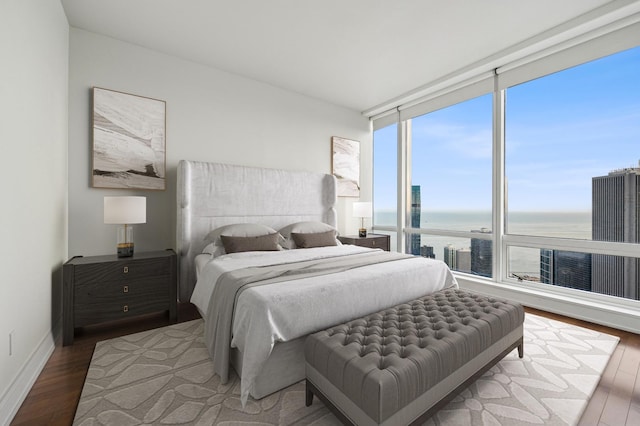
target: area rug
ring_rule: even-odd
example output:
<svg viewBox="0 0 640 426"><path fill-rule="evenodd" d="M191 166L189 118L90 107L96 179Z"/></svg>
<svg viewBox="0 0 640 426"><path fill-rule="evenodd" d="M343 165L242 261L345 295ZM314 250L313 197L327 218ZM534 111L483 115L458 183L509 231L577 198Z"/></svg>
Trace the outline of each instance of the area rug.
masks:
<svg viewBox="0 0 640 426"><path fill-rule="evenodd" d="M239 397L239 379L235 376L226 384L221 384L218 376L213 374L212 367L203 339L203 320L196 320L100 342L96 345L75 417L74 425L116 425L120 426L148 424L168 425L172 424L240 426L287 425L309 425L320 426L341 424L316 397L312 406L305 407L304 380L260 400L249 400L243 409ZM524 331L525 359L518 359L516 349L425 423L425 425L509 425L536 424L564 425L578 422L618 342L617 337L533 315L526 314Z"/></svg>

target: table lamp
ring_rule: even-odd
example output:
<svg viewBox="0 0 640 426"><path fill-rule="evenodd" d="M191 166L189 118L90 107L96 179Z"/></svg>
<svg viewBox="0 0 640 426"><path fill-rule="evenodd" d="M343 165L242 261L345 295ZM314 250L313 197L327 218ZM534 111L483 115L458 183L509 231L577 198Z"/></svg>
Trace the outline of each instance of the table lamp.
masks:
<svg viewBox="0 0 640 426"><path fill-rule="evenodd" d="M132 224L146 223L146 197L138 196L117 196L113 197L104 197L104 223L122 225L117 228L117 257L131 257L134 253L133 230Z"/></svg>
<svg viewBox="0 0 640 426"><path fill-rule="evenodd" d="M357 217L361 218L361 226L359 230L359 237L367 237L367 231L364 225L364 219L372 217L372 202L353 202L353 217Z"/></svg>

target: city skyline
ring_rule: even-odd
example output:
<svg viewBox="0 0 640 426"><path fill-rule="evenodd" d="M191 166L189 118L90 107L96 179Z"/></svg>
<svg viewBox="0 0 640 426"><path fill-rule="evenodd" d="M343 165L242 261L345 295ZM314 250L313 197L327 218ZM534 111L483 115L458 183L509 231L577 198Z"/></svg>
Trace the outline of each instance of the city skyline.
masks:
<svg viewBox="0 0 640 426"><path fill-rule="evenodd" d="M629 299L640 300L640 258L593 253L587 253L541 248L539 252L539 272L537 276L521 273L510 266L509 275L522 281L537 282ZM616 169L603 176L593 176L592 181L592 196L594 208L591 217L592 240L597 241L636 243L640 242L640 164L639 167ZM492 277L492 241L471 237L469 249L448 242L442 249L442 260L453 270L489 277ZM434 255L435 251L433 246L422 245L420 255ZM490 229L483 228L470 233L491 233Z"/></svg>

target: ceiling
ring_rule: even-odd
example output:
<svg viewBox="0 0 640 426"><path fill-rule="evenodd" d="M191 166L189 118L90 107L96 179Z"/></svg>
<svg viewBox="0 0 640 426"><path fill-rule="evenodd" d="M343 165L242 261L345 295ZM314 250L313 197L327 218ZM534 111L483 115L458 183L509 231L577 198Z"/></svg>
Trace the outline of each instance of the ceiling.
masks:
<svg viewBox="0 0 640 426"><path fill-rule="evenodd" d="M439 79L492 57L500 57L501 53L540 34L610 2L610 0L446 0L225 0L61 0L70 25L239 75L359 111L364 111L402 96Z"/></svg>

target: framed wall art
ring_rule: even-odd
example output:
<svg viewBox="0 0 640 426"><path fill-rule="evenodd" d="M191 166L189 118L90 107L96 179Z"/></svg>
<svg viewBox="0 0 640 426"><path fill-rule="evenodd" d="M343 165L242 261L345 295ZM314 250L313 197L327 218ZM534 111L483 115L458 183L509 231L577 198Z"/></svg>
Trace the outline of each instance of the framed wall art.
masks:
<svg viewBox="0 0 640 426"><path fill-rule="evenodd" d="M93 118L92 186L96 188L124 188L158 190L165 190L166 160L166 103L160 100L99 88L93 88Z"/></svg>
<svg viewBox="0 0 640 426"><path fill-rule="evenodd" d="M360 145L358 141L333 136L332 139L332 173L337 179L337 195L348 197L359 197L360 193L359 176L360 178Z"/></svg>

